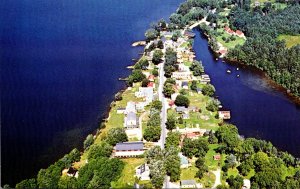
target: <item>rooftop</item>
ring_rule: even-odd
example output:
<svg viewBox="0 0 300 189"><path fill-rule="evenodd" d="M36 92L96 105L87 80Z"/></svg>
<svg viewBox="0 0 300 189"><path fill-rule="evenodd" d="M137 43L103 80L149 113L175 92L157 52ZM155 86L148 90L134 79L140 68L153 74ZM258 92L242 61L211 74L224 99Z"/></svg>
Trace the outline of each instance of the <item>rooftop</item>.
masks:
<svg viewBox="0 0 300 189"><path fill-rule="evenodd" d="M143 150L144 147L143 142L126 142L122 143L117 143L115 147L115 148L117 151L121 151L122 149L122 151L135 150Z"/></svg>

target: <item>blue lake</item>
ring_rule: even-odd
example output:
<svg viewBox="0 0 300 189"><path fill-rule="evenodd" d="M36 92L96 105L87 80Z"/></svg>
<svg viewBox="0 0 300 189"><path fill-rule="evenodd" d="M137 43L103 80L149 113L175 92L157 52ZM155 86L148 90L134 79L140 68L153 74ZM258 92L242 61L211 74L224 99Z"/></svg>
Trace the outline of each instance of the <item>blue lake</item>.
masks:
<svg viewBox="0 0 300 189"><path fill-rule="evenodd" d="M130 72L125 68L132 63L132 58L136 58L143 48L131 48L132 42L143 39L145 30L149 28L150 23L163 18L167 19L171 13L175 11L182 0L167 0L163 2L159 0L91 0L87 1L79 0L55 0L47 1L9 0L1 3L0 9L1 19L0 23L1 33L1 147L2 154L1 163L2 168L1 181L13 185L22 179L35 176L40 168L45 168L75 147L81 147L84 139L88 133L92 133L97 127L97 120L107 109L115 93L124 87L124 83L118 81L118 77L126 77Z"/></svg>

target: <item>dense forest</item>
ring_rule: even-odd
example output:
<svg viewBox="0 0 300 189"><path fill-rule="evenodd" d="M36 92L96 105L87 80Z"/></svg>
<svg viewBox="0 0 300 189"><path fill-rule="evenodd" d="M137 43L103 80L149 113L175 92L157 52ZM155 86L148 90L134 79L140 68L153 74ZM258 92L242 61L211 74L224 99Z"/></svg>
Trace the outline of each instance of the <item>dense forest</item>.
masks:
<svg viewBox="0 0 300 189"><path fill-rule="evenodd" d="M243 46L239 46L229 51L227 57L244 63L248 65L252 65L264 71L274 80L289 90L296 95L300 97L300 45L294 46L290 48L287 48L284 41L280 41L276 38L281 34L295 35L300 34L300 5L291 5L283 10L275 10L274 7L266 3L264 7L257 7L250 11L239 8L232 10L229 16L230 27L234 29L238 29L243 31L248 38Z"/></svg>

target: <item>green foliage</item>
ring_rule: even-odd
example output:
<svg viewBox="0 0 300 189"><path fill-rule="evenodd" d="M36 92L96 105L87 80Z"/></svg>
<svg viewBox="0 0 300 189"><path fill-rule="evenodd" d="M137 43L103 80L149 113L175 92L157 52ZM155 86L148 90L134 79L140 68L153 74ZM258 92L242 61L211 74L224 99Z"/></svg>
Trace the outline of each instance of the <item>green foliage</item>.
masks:
<svg viewBox="0 0 300 189"><path fill-rule="evenodd" d="M179 146L180 138L180 133L178 132L169 132L167 138L166 136L165 148L167 149L171 147L175 147L175 148Z"/></svg>
<svg viewBox="0 0 300 189"><path fill-rule="evenodd" d="M92 145L90 149L89 150L88 157L89 161L91 159L96 159L102 157L110 157L110 156L112 152L113 148L109 143L105 142L101 142L100 144L96 144Z"/></svg>
<svg viewBox="0 0 300 189"><path fill-rule="evenodd" d="M89 134L86 138L84 142L84 149L88 149L93 143L94 142L94 138L92 134Z"/></svg>
<svg viewBox="0 0 300 189"><path fill-rule="evenodd" d="M217 138L213 132L214 131L210 130L209 135L208 141L210 144L214 144L218 143L218 139Z"/></svg>
<svg viewBox="0 0 300 189"><path fill-rule="evenodd" d="M161 111L162 107L162 102L158 100L156 100L152 102L151 108L153 108L159 111Z"/></svg>
<svg viewBox="0 0 300 189"><path fill-rule="evenodd" d="M158 70L157 69L153 69L152 73L154 76L158 76L159 74Z"/></svg>
<svg viewBox="0 0 300 189"><path fill-rule="evenodd" d="M148 40L152 40L157 38L159 34L155 29L148 29L145 34L145 36L147 39Z"/></svg>
<svg viewBox="0 0 300 189"><path fill-rule="evenodd" d="M215 134L218 139L219 143L223 143L225 146L225 150L229 152L233 152L234 150L239 144L238 130L236 126L228 124L226 124L218 128Z"/></svg>
<svg viewBox="0 0 300 189"><path fill-rule="evenodd" d="M58 183L58 188L61 189L72 189L79 188L78 185L77 179L74 177L72 177L65 175L61 177L60 178L60 179Z"/></svg>
<svg viewBox="0 0 300 189"><path fill-rule="evenodd" d="M124 142L128 141L128 138L124 128L111 128L108 132L106 142L113 146L114 146L118 143L120 142Z"/></svg>
<svg viewBox="0 0 300 189"><path fill-rule="evenodd" d="M124 163L121 160L113 158L114 159L102 158L96 158L98 159L93 159L89 161L89 163L85 165L81 168L79 170L79 175L78 180L79 188L95 188L93 187L100 188L110 188L110 185L111 181L114 181L118 179L124 167Z"/></svg>
<svg viewBox="0 0 300 189"><path fill-rule="evenodd" d="M182 95L178 95L175 100L175 102L174 102L176 106L183 106L188 107L190 103L190 101L186 96Z"/></svg>
<svg viewBox="0 0 300 189"><path fill-rule="evenodd" d="M26 179L17 184L16 185L16 189L26 189L24 188L29 189L33 189L38 188L36 179L32 178L34 179Z"/></svg>
<svg viewBox="0 0 300 189"><path fill-rule="evenodd" d="M165 83L163 89L163 93L165 97L170 98L173 93L174 95L175 91L173 87L173 84L167 83Z"/></svg>
<svg viewBox="0 0 300 189"><path fill-rule="evenodd" d="M142 71L140 70L133 70L132 74L128 77L128 79L127 84L131 86L132 86L132 83L139 82L140 82L147 77L142 73Z"/></svg>
<svg viewBox="0 0 300 189"><path fill-rule="evenodd" d="M61 173L61 172L63 168L58 166L57 164L53 164L55 165L51 165L46 169L41 169L38 173L37 177L37 181L39 188L57 188L59 179L60 179Z"/></svg>
<svg viewBox="0 0 300 189"><path fill-rule="evenodd" d="M144 58L142 58L134 65L134 69L141 69L146 70L149 65L149 61L147 59L143 57Z"/></svg>
<svg viewBox="0 0 300 189"><path fill-rule="evenodd" d="M150 81L146 78L142 80L142 87L147 87L147 85L148 85Z"/></svg>
<svg viewBox="0 0 300 189"><path fill-rule="evenodd" d="M196 91L197 89L197 81L193 80L191 86L191 90Z"/></svg>
<svg viewBox="0 0 300 189"><path fill-rule="evenodd" d="M179 180L180 180L180 172L181 174L180 165L180 159L177 153L173 154L166 157L165 162L165 168L168 176L170 176L170 180L171 182L175 182Z"/></svg>
<svg viewBox="0 0 300 189"><path fill-rule="evenodd" d="M183 141L183 144L182 149L183 155L188 156L186 157L192 158L193 156L200 157L204 157L208 150L209 150L208 143L205 139L201 138L194 140L187 138L186 137Z"/></svg>
<svg viewBox="0 0 300 189"><path fill-rule="evenodd" d="M169 114L171 115L168 115L166 124L166 128L169 130L172 130L176 128L176 122L177 120L174 114Z"/></svg>
<svg viewBox="0 0 300 189"><path fill-rule="evenodd" d="M219 109L220 101L217 100L217 99L213 99L209 101L206 107L206 109L212 112L214 112L218 110Z"/></svg>
<svg viewBox="0 0 300 189"><path fill-rule="evenodd" d="M161 132L161 127L159 126L147 126L144 132L144 139L147 141L153 142L157 142L160 138Z"/></svg>
<svg viewBox="0 0 300 189"><path fill-rule="evenodd" d="M254 166L253 161L251 158L247 158L245 161L241 162L241 163L237 168L242 175L245 176L249 174L252 168L253 170Z"/></svg>
<svg viewBox="0 0 300 189"><path fill-rule="evenodd" d="M161 122L160 113L159 111L155 109L151 109L150 116L150 118L147 123L147 126L160 126Z"/></svg>
<svg viewBox="0 0 300 189"><path fill-rule="evenodd" d="M202 93L205 95L209 96L213 96L215 92L215 89L213 85L209 84L205 85L202 89Z"/></svg>
<svg viewBox="0 0 300 189"><path fill-rule="evenodd" d="M159 63L160 63L163 56L163 52L160 50L155 50L153 54L152 61L153 63L157 65Z"/></svg>
<svg viewBox="0 0 300 189"><path fill-rule="evenodd" d="M230 187L230 188L235 189L240 189L243 185L243 177L242 177L239 175L238 175L235 177L231 175L227 180L226 180Z"/></svg>

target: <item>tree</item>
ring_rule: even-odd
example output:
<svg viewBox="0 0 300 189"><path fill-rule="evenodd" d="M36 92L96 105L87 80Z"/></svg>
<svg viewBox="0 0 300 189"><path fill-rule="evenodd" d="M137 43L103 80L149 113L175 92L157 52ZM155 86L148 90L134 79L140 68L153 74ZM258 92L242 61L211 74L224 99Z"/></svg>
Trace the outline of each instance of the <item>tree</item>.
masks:
<svg viewBox="0 0 300 189"><path fill-rule="evenodd" d="M187 138L186 137L183 141L182 151L184 155L190 158L194 157L192 156L200 157L204 157L208 150L209 150L208 146L208 142L204 139L202 138L196 139L198 140L194 140Z"/></svg>
<svg viewBox="0 0 300 189"><path fill-rule="evenodd" d="M84 148L85 150L89 148L93 143L94 142L94 138L92 134L89 134L86 138L84 142Z"/></svg>
<svg viewBox="0 0 300 189"><path fill-rule="evenodd" d="M221 102L216 99L213 99L209 101L207 107L206 105L206 109L212 112L214 112L218 110L220 103Z"/></svg>
<svg viewBox="0 0 300 189"><path fill-rule="evenodd" d="M193 80L191 86L191 90L196 91L197 91L197 81Z"/></svg>
<svg viewBox="0 0 300 189"><path fill-rule="evenodd" d="M59 179L61 174L62 168L61 168L57 165L51 165L46 169L42 169L38 172L37 181L39 188L57 188Z"/></svg>
<svg viewBox="0 0 300 189"><path fill-rule="evenodd" d="M75 177L71 177L66 175L62 175L64 176L60 177L60 179L58 183L58 188L61 189L68 189L72 188L73 189L78 188L78 186L77 179Z"/></svg>
<svg viewBox="0 0 300 189"><path fill-rule="evenodd" d="M152 185L156 188L161 188L163 184L164 180L164 179L166 172L164 164L164 161L160 160L158 160L154 162L150 165L150 173Z"/></svg>
<svg viewBox="0 0 300 189"><path fill-rule="evenodd" d="M112 152L113 148L109 143L105 142L101 142L100 144L96 144L92 145L88 153L88 159L96 159L102 157L110 157Z"/></svg>
<svg viewBox="0 0 300 189"><path fill-rule="evenodd" d="M247 158L246 160L241 162L241 164L236 168L239 170L239 174L240 172L243 176L247 176L250 172L252 168L253 169L254 168L253 161L251 158Z"/></svg>
<svg viewBox="0 0 300 189"><path fill-rule="evenodd" d="M162 40L159 40L157 43L157 48L162 49L164 48L164 44L163 44Z"/></svg>
<svg viewBox="0 0 300 189"><path fill-rule="evenodd" d="M210 130L209 135L208 141L210 144L214 144L218 143L218 140L212 130Z"/></svg>
<svg viewBox="0 0 300 189"><path fill-rule="evenodd" d="M142 71L140 70L133 70L132 74L128 77L128 82L131 83L140 82L147 77L142 73Z"/></svg>
<svg viewBox="0 0 300 189"><path fill-rule="evenodd" d="M154 109L150 109L153 111L150 111L150 117L147 123L147 126L160 126L161 122L160 113L161 112L155 109L153 110Z"/></svg>
<svg viewBox="0 0 300 189"><path fill-rule="evenodd" d="M153 54L152 61L153 63L157 65L158 64L160 63L163 56L163 52L160 50L155 50Z"/></svg>
<svg viewBox="0 0 300 189"><path fill-rule="evenodd" d="M143 57L134 65L134 69L141 69L146 70L149 65L149 61L144 57Z"/></svg>
<svg viewBox="0 0 300 189"><path fill-rule="evenodd" d="M199 168L202 167L205 163L205 159L202 157L200 157L196 160L195 165L198 169Z"/></svg>
<svg viewBox="0 0 300 189"><path fill-rule="evenodd" d="M176 120L177 122L175 115L173 114L169 114L171 115L168 115L166 124L166 128L169 130L172 130L176 128Z"/></svg>
<svg viewBox="0 0 300 189"><path fill-rule="evenodd" d="M17 184L16 185L16 189L26 189L24 188L29 189L33 189L38 188L37 182L35 178L31 178L33 179L26 179Z"/></svg>
<svg viewBox="0 0 300 189"><path fill-rule="evenodd" d="M255 166L255 169L257 172L263 169L269 165L269 159L267 154L263 152L256 152L258 153L254 154L253 158L253 162Z"/></svg>
<svg viewBox="0 0 300 189"><path fill-rule="evenodd" d="M156 39L159 34L155 29L148 29L145 34L145 38L146 37L148 41L155 39Z"/></svg>
<svg viewBox="0 0 300 189"><path fill-rule="evenodd" d="M167 149L171 147L178 147L179 145L180 137L180 133L178 132L168 132L168 136L166 137L165 148Z"/></svg>
<svg viewBox="0 0 300 189"><path fill-rule="evenodd" d="M172 84L168 83L165 83L167 84L164 84L163 91L163 95L164 93L165 97L170 98L173 93L174 95L175 91Z"/></svg>
<svg viewBox="0 0 300 189"><path fill-rule="evenodd" d="M118 143L120 142L124 142L128 141L128 138L124 128L113 128L108 131L106 142L107 141L110 145L114 146Z"/></svg>
<svg viewBox="0 0 300 189"><path fill-rule="evenodd" d="M213 96L215 92L215 89L213 85L209 84L205 85L202 89L202 93L207 96Z"/></svg>
<svg viewBox="0 0 300 189"><path fill-rule="evenodd" d="M160 138L161 132L161 127L159 126L147 126L144 132L144 139L147 141L153 142L157 142Z"/></svg>
<svg viewBox="0 0 300 189"><path fill-rule="evenodd" d="M159 73L157 69L153 69L152 74L152 75L157 76L159 75Z"/></svg>
<svg viewBox="0 0 300 189"><path fill-rule="evenodd" d="M238 130L235 125L225 124L223 126L218 129L215 133L215 135L218 139L219 143L223 143L226 151L231 152L233 152L235 148L239 145Z"/></svg>
<svg viewBox="0 0 300 189"><path fill-rule="evenodd" d="M150 81L146 78L142 80L142 87L147 87L147 85L148 85Z"/></svg>
<svg viewBox="0 0 300 189"><path fill-rule="evenodd" d="M166 157L165 162L165 167L167 174L168 175L170 176L170 180L171 182L175 182L179 180L180 180L180 172L181 174L180 165L180 159L178 155L179 154L174 154Z"/></svg>
<svg viewBox="0 0 300 189"><path fill-rule="evenodd" d="M195 76L199 76L204 73L204 66L203 68L201 60L200 62L196 60L194 60L190 68L191 71L193 71L193 75Z"/></svg>
<svg viewBox="0 0 300 189"><path fill-rule="evenodd" d="M227 183L229 184L230 188L236 189L240 189L243 185L243 177L242 177L239 175L238 174L235 178L232 174L227 180L226 178Z"/></svg>
<svg viewBox="0 0 300 189"><path fill-rule="evenodd" d="M198 177L200 179L203 177L204 173L208 172L208 167L205 165L203 165L199 167L197 172L196 173L196 177Z"/></svg>
<svg viewBox="0 0 300 189"><path fill-rule="evenodd" d="M227 156L226 157L225 163L230 167L233 168L237 165L236 164L237 160L236 162L236 156L232 154L231 154Z"/></svg>
<svg viewBox="0 0 300 189"><path fill-rule="evenodd" d="M152 102L151 108L155 108L156 110L161 111L162 107L162 102L158 100L156 100Z"/></svg>
<svg viewBox="0 0 300 189"><path fill-rule="evenodd" d="M190 103L190 101L186 96L182 95L178 95L175 100L175 105L178 106L183 106L188 107Z"/></svg>

